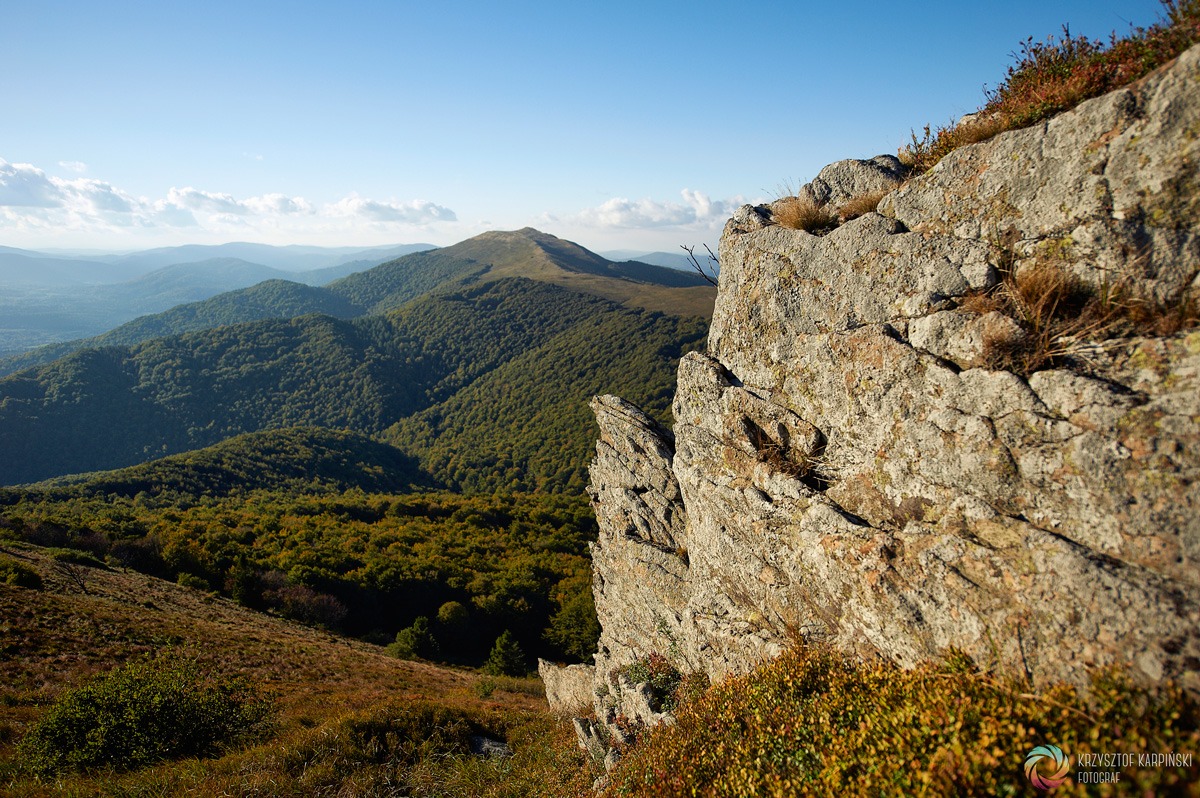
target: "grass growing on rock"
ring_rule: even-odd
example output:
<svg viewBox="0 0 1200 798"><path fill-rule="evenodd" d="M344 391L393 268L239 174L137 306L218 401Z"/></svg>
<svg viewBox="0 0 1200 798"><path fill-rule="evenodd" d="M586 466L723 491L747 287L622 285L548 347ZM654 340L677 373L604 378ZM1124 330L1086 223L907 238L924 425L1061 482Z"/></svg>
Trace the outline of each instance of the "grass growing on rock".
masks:
<svg viewBox="0 0 1200 798"><path fill-rule="evenodd" d="M986 292L966 296L959 304L963 309L981 314L997 311L1016 320L1018 331L1007 329L1000 335L985 334L982 353L990 366L1012 371L1026 376L1045 368L1078 365L1103 348L1108 341L1140 335L1170 336L1200 324L1200 307L1189 291L1169 303L1136 292L1136 280L1120 279L1098 287L1089 286L1058 263L1034 261L1014 271L1003 271L998 285Z"/></svg>
<svg viewBox="0 0 1200 798"><path fill-rule="evenodd" d="M1035 693L1021 683L1005 681L977 671L965 657L956 654L941 662L906 671L884 662L860 663L826 650L794 650L752 674L724 682L682 706L672 727L659 726L624 754L603 795L608 796L826 796L830 795L983 796L1026 794L1030 789L1021 767L1033 747L1050 743L1061 747L1075 764L1078 754L1090 752L1196 751L1200 740L1200 706L1174 686L1150 693L1134 686L1117 672L1098 673L1087 699L1071 686L1057 686ZM1194 768L1131 768L1126 769L1110 794L1195 794L1200 787L1200 771ZM1071 780L1055 791L1055 795L1084 795L1087 789Z"/></svg>
<svg viewBox="0 0 1200 798"><path fill-rule="evenodd" d="M928 171L949 152L1006 131L1026 127L1107 92L1136 81L1200 41L1200 0L1163 0L1164 19L1148 28L1135 28L1125 37L1112 36L1108 44L1071 34L1064 26L1063 35L1035 43L1032 37L1022 42L1016 61L998 87L987 94L985 106L960 124L941 127L925 126L921 139L914 132L911 144L900 151L901 160L910 165L914 175Z"/></svg>
<svg viewBox="0 0 1200 798"><path fill-rule="evenodd" d="M772 212L774 221L782 227L816 233L836 225L837 218L823 206L806 196L790 196L779 199L774 205Z"/></svg>

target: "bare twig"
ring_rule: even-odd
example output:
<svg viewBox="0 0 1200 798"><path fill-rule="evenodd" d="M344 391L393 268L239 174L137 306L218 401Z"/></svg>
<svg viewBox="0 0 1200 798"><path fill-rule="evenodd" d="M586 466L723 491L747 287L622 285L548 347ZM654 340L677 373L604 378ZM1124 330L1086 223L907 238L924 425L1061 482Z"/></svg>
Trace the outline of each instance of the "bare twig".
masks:
<svg viewBox="0 0 1200 798"><path fill-rule="evenodd" d="M719 260L708 245L704 244L709 263L707 270L699 261L694 252L694 246L681 245L681 248L687 253L689 261L693 269L710 284L714 286L718 285L717 275L719 274Z"/></svg>

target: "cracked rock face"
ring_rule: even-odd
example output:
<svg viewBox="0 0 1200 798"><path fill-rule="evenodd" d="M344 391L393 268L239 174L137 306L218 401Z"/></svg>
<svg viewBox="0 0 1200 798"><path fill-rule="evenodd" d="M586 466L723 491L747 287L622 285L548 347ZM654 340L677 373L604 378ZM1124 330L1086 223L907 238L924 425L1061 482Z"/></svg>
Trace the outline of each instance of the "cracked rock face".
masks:
<svg viewBox="0 0 1200 798"><path fill-rule="evenodd" d="M958 647L980 664L1042 683L1064 680L1086 685L1088 668L1123 662L1146 683L1171 678L1200 691L1200 331L1108 340L1077 367L1038 371L1027 377L989 367L983 345L989 336L1015 335L1015 322L999 312L973 313L963 298L996 284L1002 270L1050 261L1094 287L1121 281L1160 301L1175 302L1200 283L1200 47L1137 84L1089 102L1040 125L955 151L929 172L888 195L873 212L819 236L773 225L770 207L742 207L727 224L720 247L721 278L707 354L691 353L680 362L672 433L614 396L594 401L602 433L592 471L592 493L602 533L594 549L596 602L603 627L595 679L654 651L715 678L749 669L795 642L817 642L910 665ZM863 181L897 179L887 158L835 164L804 190L844 202Z"/></svg>

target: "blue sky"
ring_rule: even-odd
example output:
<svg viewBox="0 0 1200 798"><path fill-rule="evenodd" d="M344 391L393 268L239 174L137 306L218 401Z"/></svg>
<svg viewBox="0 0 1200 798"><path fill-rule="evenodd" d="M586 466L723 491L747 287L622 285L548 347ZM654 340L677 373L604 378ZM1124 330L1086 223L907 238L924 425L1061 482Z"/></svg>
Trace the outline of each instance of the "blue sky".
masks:
<svg viewBox="0 0 1200 798"><path fill-rule="evenodd" d="M272 2L160 2L3 0L0 20L0 246L121 249L232 241L350 245L417 242L450 244L486 230L533 226L597 249L667 250L716 239L726 217L740 203L773 197L783 183L802 184L829 161L896 151L913 130L973 111L983 100L983 85L996 85L1024 37L1045 38L1069 22L1072 33L1099 37L1156 21L1162 6L1153 0L1014 0L1005 3L615 2Z"/></svg>

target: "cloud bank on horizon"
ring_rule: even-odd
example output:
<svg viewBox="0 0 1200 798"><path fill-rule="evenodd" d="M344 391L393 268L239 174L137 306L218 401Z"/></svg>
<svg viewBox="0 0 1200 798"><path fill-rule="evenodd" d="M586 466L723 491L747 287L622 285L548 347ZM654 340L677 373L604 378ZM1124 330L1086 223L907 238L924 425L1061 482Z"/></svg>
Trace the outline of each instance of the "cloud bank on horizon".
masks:
<svg viewBox="0 0 1200 798"><path fill-rule="evenodd" d="M149 239L208 240L227 236L275 239L316 234L353 236L382 232L387 225L419 230L441 222L457 221L455 211L428 200L382 201L351 195L334 202L317 205L303 198L273 193L239 199L228 193L207 191L193 187L170 187L165 196L155 199L136 197L106 181L84 177L66 178L50 175L33 164L9 162L0 157L0 228L8 239L36 241L49 232L61 239L114 242L130 231L141 231ZM72 172L86 172L86 166L76 161L59 164Z"/></svg>
<svg viewBox="0 0 1200 798"><path fill-rule="evenodd" d="M148 246L172 243L213 243L247 239L267 243L363 243L393 242L424 237L446 244L493 227L490 222L463 223L452 208L426 199L378 200L352 193L333 202L315 203L303 197L275 193L239 198L229 193L210 191L190 186L169 188L160 198L137 197L106 181L89 177L58 177L33 164L9 162L0 156L0 231L7 244L37 248L51 236L55 246ZM546 212L529 221L565 237L603 231L618 234L670 231L705 238L715 237L732 211L745 202L741 196L715 201L702 192L685 188L680 191L681 202L613 197L595 206L565 214ZM85 163L65 160L57 165L64 171L81 175L89 170Z"/></svg>

